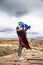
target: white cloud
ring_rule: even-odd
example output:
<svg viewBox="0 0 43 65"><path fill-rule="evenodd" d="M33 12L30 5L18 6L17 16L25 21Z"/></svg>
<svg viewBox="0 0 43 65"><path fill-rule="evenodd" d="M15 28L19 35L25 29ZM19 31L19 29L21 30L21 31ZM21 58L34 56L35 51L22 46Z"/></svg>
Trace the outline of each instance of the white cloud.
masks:
<svg viewBox="0 0 43 65"><path fill-rule="evenodd" d="M0 15L0 27L12 28L15 28L17 25L17 19L13 17L9 16L8 17L6 13L6 17L5 15ZM1 12L0 11L0 13L1 13Z"/></svg>
<svg viewBox="0 0 43 65"><path fill-rule="evenodd" d="M2 12L0 12L0 38L16 38L17 34L16 33L16 28L18 20L14 17L12 15L12 17L7 15L6 13Z"/></svg>
<svg viewBox="0 0 43 65"><path fill-rule="evenodd" d="M39 36L43 36L43 1L42 0L2 0L0 1L0 37L5 37L6 38L7 37L7 38L14 38L17 37L17 34L16 34L16 26L17 26L18 21L23 21L25 23L29 25L31 25L31 29L30 29L30 32L37 32L41 34ZM7 31L4 31L4 30L7 30ZM17 16L15 17L15 16ZM1 29L3 29L1 30ZM9 30L11 30L9 31ZM25 3L25 4L24 4ZM25 14L25 15L24 14ZM20 16L21 16L21 17ZM16 18L17 17L17 18ZM18 17L19 17L19 18ZM3 30L3 31L2 30ZM29 32L29 31L28 32Z"/></svg>
<svg viewBox="0 0 43 65"><path fill-rule="evenodd" d="M31 25L31 31L36 32L41 32L39 33L43 32L42 27L43 29L43 19L36 15L35 14L33 11L30 15L27 15L23 17L19 18L19 20L21 20L28 24L29 25Z"/></svg>
<svg viewBox="0 0 43 65"><path fill-rule="evenodd" d="M38 16L37 15L37 11L34 11L36 12L32 12L29 16L29 13L28 15L17 18L6 15L8 14L4 15L5 14L1 15L0 16L0 29L4 28L2 29L6 28L7 29L8 28L9 30L9 28L13 30L10 31L0 32L0 37L9 38L17 38L16 29L16 28L18 21L22 21L27 24L30 25L31 25L30 33L31 32L36 32L41 34L42 36L43 34L43 29L42 31L43 25L43 19ZM36 37L41 35L38 34L36 35L35 33ZM30 34L31 37L34 35ZM28 30L27 32L29 32ZM0 11L0 13L1 13L1 12Z"/></svg>

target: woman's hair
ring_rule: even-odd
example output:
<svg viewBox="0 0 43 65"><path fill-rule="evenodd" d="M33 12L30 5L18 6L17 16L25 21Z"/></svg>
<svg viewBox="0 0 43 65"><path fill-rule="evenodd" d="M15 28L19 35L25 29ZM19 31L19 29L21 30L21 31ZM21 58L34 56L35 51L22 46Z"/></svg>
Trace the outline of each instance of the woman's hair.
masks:
<svg viewBox="0 0 43 65"><path fill-rule="evenodd" d="M19 29L19 26L17 26L16 29Z"/></svg>

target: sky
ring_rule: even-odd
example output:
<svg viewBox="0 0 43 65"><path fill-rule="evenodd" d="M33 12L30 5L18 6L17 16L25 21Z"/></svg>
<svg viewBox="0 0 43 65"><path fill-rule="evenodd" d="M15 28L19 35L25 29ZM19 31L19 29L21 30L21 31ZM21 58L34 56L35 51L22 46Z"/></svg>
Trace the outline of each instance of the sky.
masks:
<svg viewBox="0 0 43 65"><path fill-rule="evenodd" d="M33 38L34 36L34 38L37 37L43 37L43 0L0 0L0 38L9 38L14 39L15 38L16 39L17 38L16 27L18 25L18 21L22 21L27 24L30 25L31 25L31 29L27 31L27 37Z"/></svg>

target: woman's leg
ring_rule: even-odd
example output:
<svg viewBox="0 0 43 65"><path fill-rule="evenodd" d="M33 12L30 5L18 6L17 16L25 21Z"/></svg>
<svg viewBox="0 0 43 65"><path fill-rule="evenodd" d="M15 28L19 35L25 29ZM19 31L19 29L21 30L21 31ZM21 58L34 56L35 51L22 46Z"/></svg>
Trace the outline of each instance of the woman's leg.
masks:
<svg viewBox="0 0 43 65"><path fill-rule="evenodd" d="M22 46L23 45L19 44L18 52L18 56L21 57L22 55Z"/></svg>

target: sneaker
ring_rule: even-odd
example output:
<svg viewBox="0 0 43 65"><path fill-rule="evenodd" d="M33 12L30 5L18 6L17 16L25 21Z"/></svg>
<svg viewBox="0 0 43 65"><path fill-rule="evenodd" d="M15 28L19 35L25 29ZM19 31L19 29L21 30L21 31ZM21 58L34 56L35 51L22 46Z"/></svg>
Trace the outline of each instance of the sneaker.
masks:
<svg viewBox="0 0 43 65"><path fill-rule="evenodd" d="M22 56L18 59L20 60L23 60L24 58Z"/></svg>

